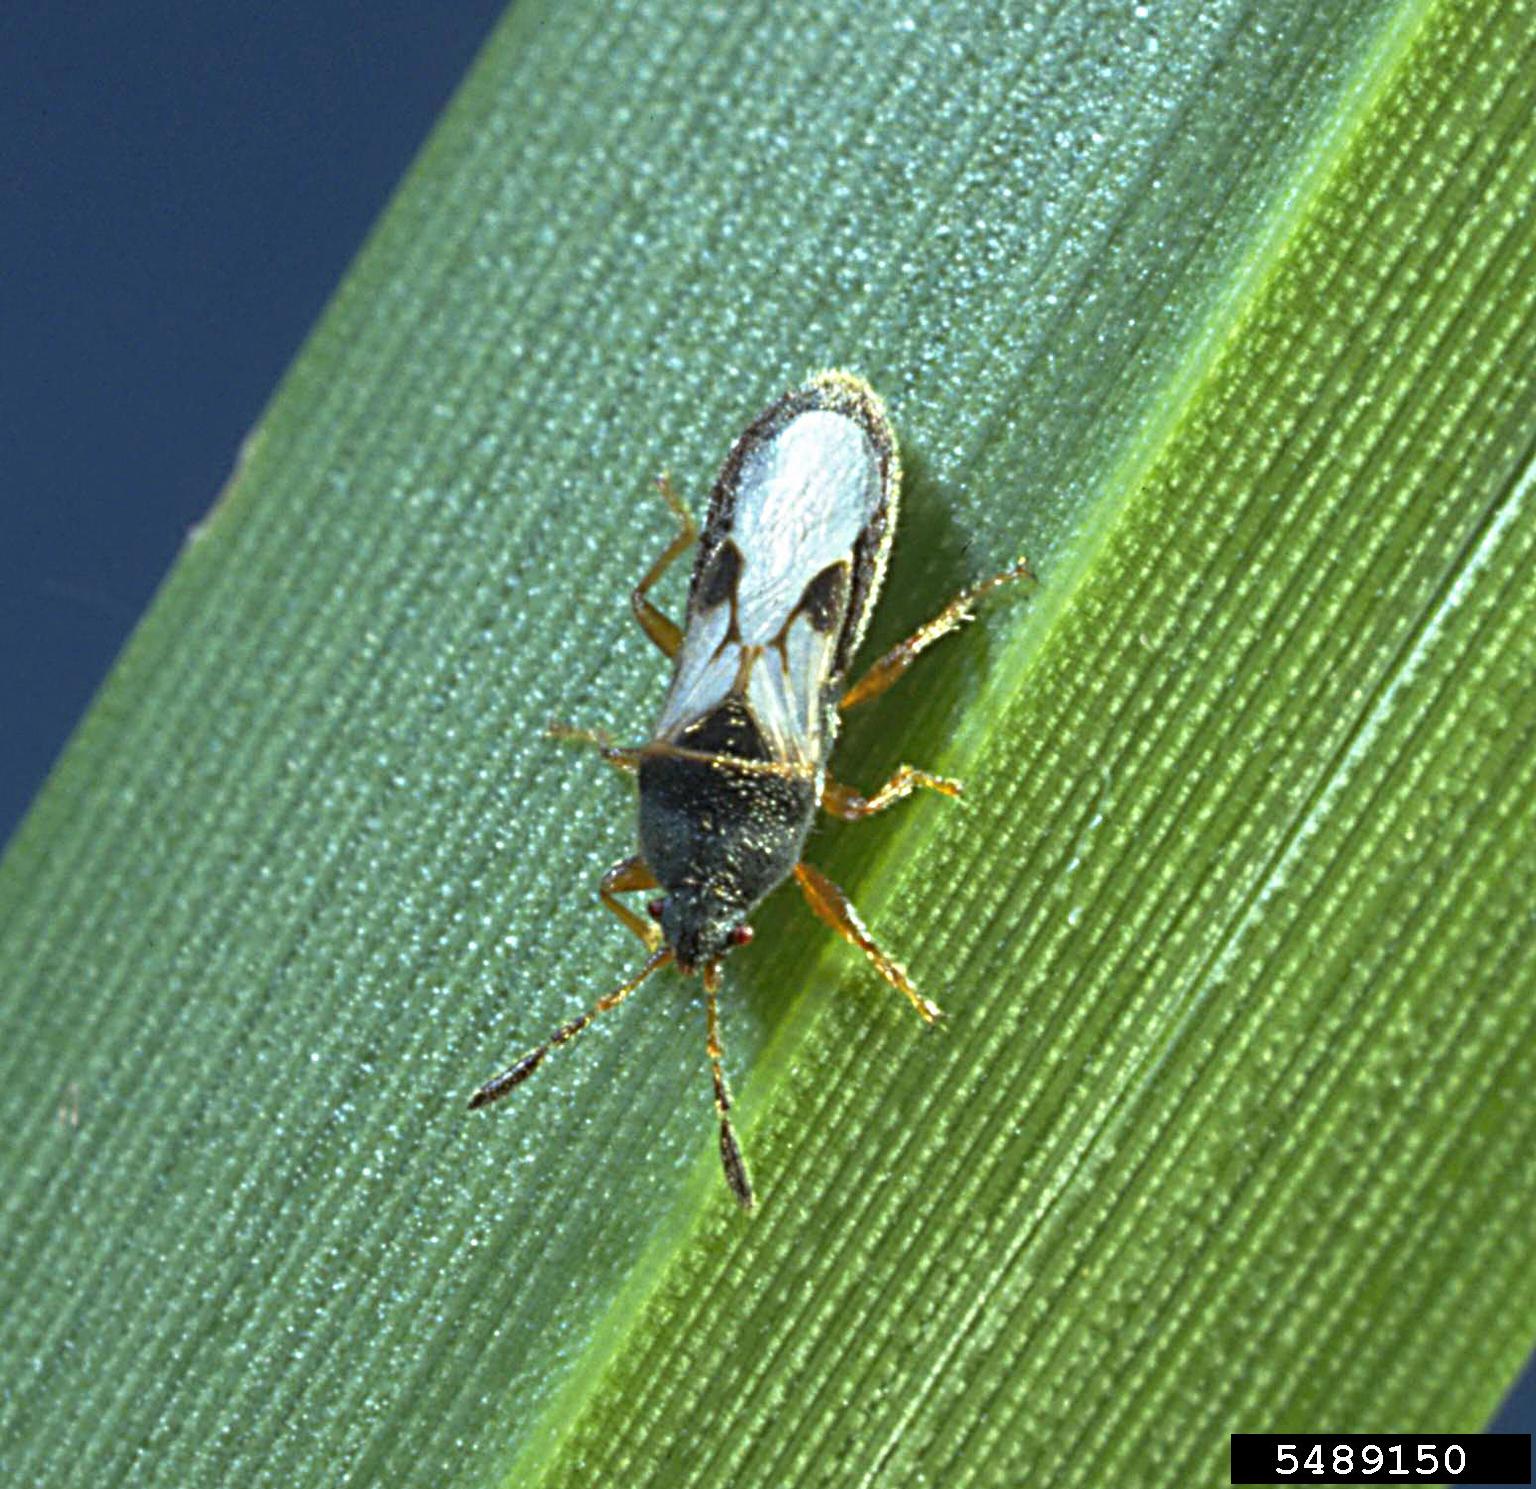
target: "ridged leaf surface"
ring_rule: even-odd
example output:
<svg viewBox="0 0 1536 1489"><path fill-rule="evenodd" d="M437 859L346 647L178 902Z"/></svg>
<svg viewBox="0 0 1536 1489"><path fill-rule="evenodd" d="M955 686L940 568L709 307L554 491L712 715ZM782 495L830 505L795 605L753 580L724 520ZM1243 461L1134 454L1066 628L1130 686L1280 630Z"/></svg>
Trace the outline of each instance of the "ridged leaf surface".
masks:
<svg viewBox="0 0 1536 1489"><path fill-rule="evenodd" d="M1527 0L1301 0L878 7L834 0L778 6L518 4L386 213L0 866L0 1155L0 1467L12 1484L919 1486L1224 1483L1230 1431L1478 1428L1536 1339L1536 922L1536 11ZM739 1216L717 1173L698 987L665 974L490 1115L463 1110L470 1089L635 967L637 945L594 904L596 875L634 846L628 783L543 733L555 716L643 739L666 671L628 618L626 594L670 530L649 478L665 466L697 507L732 436L780 390L825 365L857 369L888 398L909 473L903 525L871 652L1022 552L1041 572L849 723L838 772L871 787L903 759L966 779L965 805L915 799L874 824L825 827L810 848L950 1018L932 1034L785 890L729 964L724 1035L761 1211Z"/></svg>

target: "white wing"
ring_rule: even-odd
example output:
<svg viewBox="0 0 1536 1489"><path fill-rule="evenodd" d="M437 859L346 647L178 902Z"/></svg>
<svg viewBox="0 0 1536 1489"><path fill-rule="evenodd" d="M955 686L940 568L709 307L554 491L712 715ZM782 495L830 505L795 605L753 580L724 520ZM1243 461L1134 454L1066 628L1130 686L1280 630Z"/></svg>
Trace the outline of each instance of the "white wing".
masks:
<svg viewBox="0 0 1536 1489"><path fill-rule="evenodd" d="M730 693L741 667L740 646L727 640L731 619L731 602L727 598L709 610L692 613L677 659L673 681L656 731L659 738L666 739L711 710Z"/></svg>
<svg viewBox="0 0 1536 1489"><path fill-rule="evenodd" d="M878 511L882 497L878 459L861 425L845 415L828 410L809 410L790 422L775 437L754 450L742 466L731 531L745 562L738 598L738 623L744 644L767 645L779 635L809 583L831 564L851 558L857 539Z"/></svg>
<svg viewBox="0 0 1536 1489"><path fill-rule="evenodd" d="M777 648L766 649L755 657L747 688L748 705L767 739L771 751L778 759L821 767L827 742L823 737L825 714L821 695L837 640L836 634L817 632L805 615L796 616L785 637L784 659Z"/></svg>
<svg viewBox="0 0 1536 1489"><path fill-rule="evenodd" d="M833 564L851 562L856 542L880 509L882 494L879 460L864 429L852 418L830 410L814 409L802 413L747 454L741 466L728 535L743 561L734 594L709 609L691 609L672 684L656 733L668 739L722 702L743 674L744 652L751 653L746 698L776 755L787 760L820 764L822 694L841 626L818 632L808 615L795 613L809 584ZM729 641L733 607L737 631Z"/></svg>

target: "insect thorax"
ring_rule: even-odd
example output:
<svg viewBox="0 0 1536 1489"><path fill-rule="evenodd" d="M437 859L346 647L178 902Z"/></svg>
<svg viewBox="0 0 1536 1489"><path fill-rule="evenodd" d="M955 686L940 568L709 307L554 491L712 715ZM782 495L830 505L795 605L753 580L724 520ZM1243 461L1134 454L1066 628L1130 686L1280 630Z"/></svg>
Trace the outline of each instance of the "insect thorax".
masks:
<svg viewBox="0 0 1536 1489"><path fill-rule="evenodd" d="M740 699L732 696L684 730L673 743L685 753L669 753L665 746L642 757L639 770L639 827L643 858L667 894L673 933L667 937L684 964L718 955L730 930L791 872L799 858L816 809L819 780L810 772L791 774L749 769L750 763L773 764L759 729Z"/></svg>

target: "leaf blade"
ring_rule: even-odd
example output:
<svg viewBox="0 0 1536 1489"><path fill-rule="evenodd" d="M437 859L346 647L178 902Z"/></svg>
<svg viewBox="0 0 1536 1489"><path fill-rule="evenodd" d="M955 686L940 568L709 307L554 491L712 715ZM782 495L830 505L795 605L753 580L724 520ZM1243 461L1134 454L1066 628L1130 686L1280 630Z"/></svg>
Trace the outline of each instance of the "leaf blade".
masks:
<svg viewBox="0 0 1536 1489"><path fill-rule="evenodd" d="M1484 723L1472 775L1500 806L1479 837L1451 742L1411 688L1422 743L1387 757L1353 697L1291 740L1242 732L1248 708L1280 729L1296 700L1338 705L1343 678L1382 700L1379 658L1400 654L1449 581L1436 552L1476 554L1471 508L1406 515L1389 482L1333 509L1316 489L1350 472L1351 389L1418 490L1508 491L1532 360L1520 172L1530 149L1513 46L1468 65L1475 10L1383 5L1275 8L1262 36L1229 4L1160 12L1160 39L1082 9L1000 36L929 15L914 39L821 5L782 30L681 8L607 14L518 7L393 206L0 871L6 958L30 996L1 1097L8 1120L7 1361L25 1368L0 1441L17 1477L112 1478L136 1464L173 1482L464 1481L585 1474L605 1454L619 1481L675 1482L697 1416L684 1368L735 1383L749 1416L697 1458L759 1482L821 1482L835 1467L1004 1472L1019 1443L1080 1441L1082 1471L1159 1440L1152 1406L1174 1390L1082 1292L1094 1269L1178 1316L1178 1196L1141 1233L1113 1221L1182 1155L1197 1198L1237 1159L1174 1123L1178 1091L1248 1135L1272 1131L1234 1063L1199 1065L1197 1034L1242 1029L1241 1051L1305 1050L1272 993L1273 1032L1225 996L1160 1001L1199 966L1196 912L1244 905L1357 737L1368 769L1429 772L1488 882L1423 848L1459 911L1514 925L1531 875L1507 695L1524 665L1514 511L1474 590L1482 631L1449 628ZM655 703L656 677L601 597L622 592L664 534L663 514L621 497L664 462L702 482L725 439L780 380L854 360L893 398L915 478L883 626L894 636L968 576L1025 548L1052 573L1036 608L973 626L906 710L902 752L1042 785L1037 813L909 804L902 821L817 841L901 955L981 991L947 1005L1019 1019L1000 988L1028 990L1019 1042L924 1042L839 953L802 938L787 906L740 969L728 1033L753 1160L779 1200L750 1233L726 1225L708 1143L698 1030L658 1016L587 1034L495 1128L472 1127L459 1099L629 953L571 887L628 844L595 776L536 739L551 712L623 728ZM1250 1397L1183 1355L1210 1403L1369 1412L1368 1383L1474 1414L1533 1327L1530 1298L1456 1300L1498 1341L1483 1372L1403 1380L1403 1312L1482 1245L1518 1263L1508 1228L1468 1241L1476 1207L1399 1269L1346 1247L1386 1321L1362 1368L1289 1395L1260 1363ZM1451 284L1398 344L1372 320L1379 376L1361 379L1361 347L1284 343L1282 310L1306 327L1346 271L1379 286ZM845 1372L837 1318L783 1339L784 1313L739 1274L762 1253L791 1301L816 1273L796 1257L864 1227L905 1257L826 1274L825 1290L871 1324ZM959 1359L988 1369L989 1417L970 1412L921 1357L935 1328L919 1275L950 1299L993 1279ZM1348 151L1399 258L1327 268L1342 233L1316 205ZM1526 987L1528 946L1457 921L1444 935L1470 983ZM1488 1089L1453 1103L1519 1192L1523 1116ZM947 1183L996 1245L973 1276L931 1248ZM896 1117L935 1069L950 1082L929 1150ZM988 958L983 928L1027 942L1060 983ZM1158 511L1187 518L1191 557L1159 565ZM1256 385L1302 411L1267 422L1241 399L1250 344ZM1519 1021L1506 990L1473 1048L1499 1052ZM1247 658L1224 728L1212 657ZM849 765L878 776L880 724L849 737ZM1026 853L1053 875L1051 904L1006 873ZM1022 1355L994 1321L1010 1303L1036 1324ZM1114 1367L1142 1414L1126 1418L1093 1384ZM1421 156L1462 194L1403 191ZM1176 770L1203 737L1217 741L1210 781ZM1174 668L1142 691L1141 630ZM1244 1275L1282 1286L1285 1235ZM1121 1154L1140 1164L1101 1197L1090 1182ZM604 44L618 60L592 106L584 88ZM1280 1359L1309 1359L1298 1324L1269 1341ZM1198 823L1184 855L1160 793ZM1461 25L1461 63L1422 60ZM889 1177L889 1155L926 1154L930 1168ZM801 1401L790 1437L762 1401ZM914 890L918 878L963 886L937 904ZM1359 577L1386 552L1385 602ZM987 879L965 846L990 830ZM1135 858L1135 822L1164 852ZM1135 1130L1135 1094L1164 1125ZM1087 748L1108 735L1109 784ZM1205 1453L1217 1422L1173 1450ZM978 1141L973 1108L1008 1138ZM1254 574L1287 579L1281 608ZM1120 794L1139 771L1151 805Z"/></svg>

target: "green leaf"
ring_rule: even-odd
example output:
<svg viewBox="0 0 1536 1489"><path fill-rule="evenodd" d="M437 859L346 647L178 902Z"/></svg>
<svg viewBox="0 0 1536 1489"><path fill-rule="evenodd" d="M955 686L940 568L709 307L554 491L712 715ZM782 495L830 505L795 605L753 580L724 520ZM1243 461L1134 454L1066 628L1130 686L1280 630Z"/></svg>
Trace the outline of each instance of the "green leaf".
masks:
<svg viewBox="0 0 1536 1489"><path fill-rule="evenodd" d="M1528 0L1355 0L884 8L827 0L766 8L520 4L492 42L273 403L0 867L4 1024L0 1459L12 1484L819 1485L1221 1483L1231 1430L1478 1428L1536 1338L1536 920L1536 590L1536 14ZM951 1017L936 1035L784 893L729 965L724 1034L761 1212L737 1215L717 1172L698 989L668 974L582 1037L491 1116L464 1111L468 1091L635 966L636 947L594 904L595 876L634 843L626 783L542 735L551 716L643 738L665 672L627 617L626 593L669 531L648 479L666 465L697 506L733 434L781 388L828 364L862 371L889 400L910 469L904 523L873 645L891 643L963 584L1029 553L1044 581L1031 597L998 601L849 728L838 772L871 786L902 759L966 777L967 805L915 800L873 825L826 828L810 850Z"/></svg>

